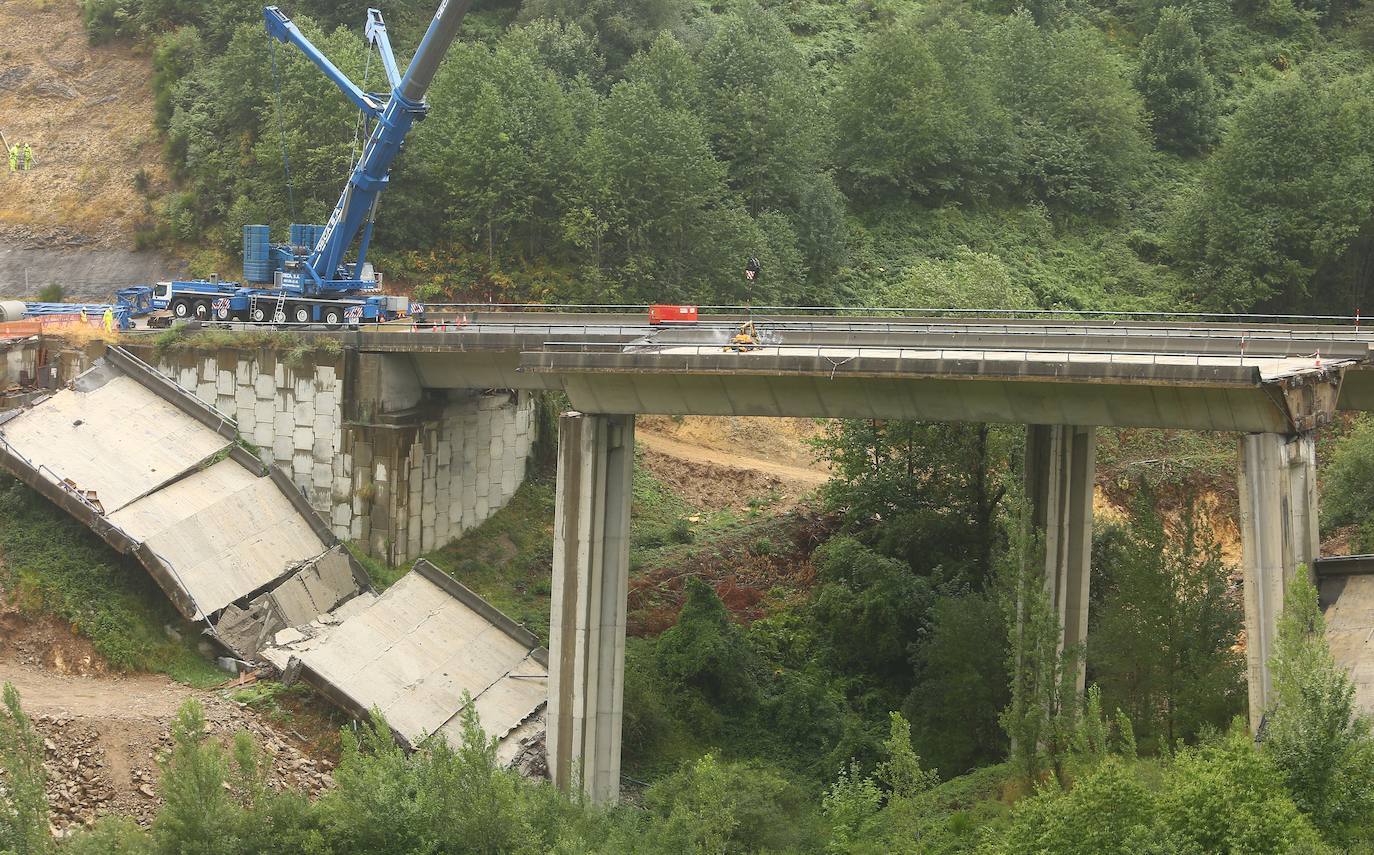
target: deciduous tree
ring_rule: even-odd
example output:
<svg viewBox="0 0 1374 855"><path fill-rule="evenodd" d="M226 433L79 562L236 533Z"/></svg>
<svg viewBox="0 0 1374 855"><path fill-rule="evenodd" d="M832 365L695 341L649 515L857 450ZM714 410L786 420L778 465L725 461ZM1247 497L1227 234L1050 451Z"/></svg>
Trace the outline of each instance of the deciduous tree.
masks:
<svg viewBox="0 0 1374 855"><path fill-rule="evenodd" d="M1105 565L1096 569L1096 582L1102 593L1101 607L1093 619L1087 647L1087 663L1102 691L1106 708L1122 708L1130 715L1136 738L1145 745L1166 750L1180 739L1193 740L1204 728L1222 728L1241 710L1244 699L1244 661L1236 650L1243 614L1229 582L1230 568L1221 560L1219 544L1193 507L1184 506L1176 530L1166 531L1152 490L1138 484L1125 537L1101 558Z"/></svg>
<svg viewBox="0 0 1374 855"><path fill-rule="evenodd" d="M1181 8L1166 8L1161 14L1154 30L1143 40L1136 82L1151 116L1156 139L1161 146L1182 153L1194 153L1208 147L1215 138L1216 108L1213 80L1202 58L1201 41L1192 26L1189 13Z"/></svg>

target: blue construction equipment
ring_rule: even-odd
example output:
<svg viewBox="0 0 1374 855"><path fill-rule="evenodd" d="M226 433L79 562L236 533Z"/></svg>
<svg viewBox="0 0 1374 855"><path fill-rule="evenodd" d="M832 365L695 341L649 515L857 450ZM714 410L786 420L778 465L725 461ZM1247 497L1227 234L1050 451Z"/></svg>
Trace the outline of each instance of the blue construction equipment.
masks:
<svg viewBox="0 0 1374 855"><path fill-rule="evenodd" d="M24 306L24 317L36 317L60 315L79 315L84 310L91 323L99 323L107 309L112 311L115 323L118 329L127 330L131 328L131 307L126 304L88 304L31 302L25 301Z"/></svg>
<svg viewBox="0 0 1374 855"><path fill-rule="evenodd" d="M154 309L152 297L154 289L150 286L133 286L116 290L114 294L116 307L127 307L130 317L140 317L148 314Z"/></svg>
<svg viewBox="0 0 1374 855"><path fill-rule="evenodd" d="M400 74L380 11L369 8L365 34L380 55L390 89L384 94L364 92L315 47L275 5L264 8L263 16L269 37L296 46L331 79L374 125L329 220L322 226L293 224L288 244L271 244L267 225L245 225L243 284L210 279L159 283L153 296L154 305L169 308L175 317L294 324L380 321L406 314L407 298L381 294L380 277L366 260L380 194L387 186L391 167L413 123L427 114L426 94L441 61L449 49L472 0L442 0L404 75ZM357 242L356 256L351 262L344 259Z"/></svg>

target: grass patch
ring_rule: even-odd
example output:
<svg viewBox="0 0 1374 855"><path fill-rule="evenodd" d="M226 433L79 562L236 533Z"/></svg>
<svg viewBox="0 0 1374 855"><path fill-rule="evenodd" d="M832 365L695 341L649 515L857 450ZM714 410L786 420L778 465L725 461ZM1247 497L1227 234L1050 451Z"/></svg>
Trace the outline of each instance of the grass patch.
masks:
<svg viewBox="0 0 1374 855"><path fill-rule="evenodd" d="M323 755L337 763L341 752L341 731L350 726L352 719L307 683L299 681L289 686L275 680L261 680L226 693L231 700L250 708L265 716L282 730L288 730L304 743L307 753L317 757Z"/></svg>
<svg viewBox="0 0 1374 855"><path fill-rule="evenodd" d="M630 559L632 568L641 566L656 553L666 547L694 542L698 526L691 521L696 516L698 524L704 520L694 507L651 474L641 461L637 460L633 475L632 494Z"/></svg>
<svg viewBox="0 0 1374 855"><path fill-rule="evenodd" d="M297 701L310 699L314 694L303 682L287 686L278 681L268 680L260 680L243 688L232 691L229 696L233 700L264 714L276 724L285 724L293 720L294 714L288 699Z"/></svg>
<svg viewBox="0 0 1374 855"><path fill-rule="evenodd" d="M294 332L271 330L251 330L241 331L217 329L191 330L187 325L168 329L155 337L153 343L154 350L158 358L170 353L203 352L229 348L273 350L282 353L284 362L292 366L299 366L310 356L333 356L342 352L342 345L337 339L325 336L303 336Z"/></svg>
<svg viewBox="0 0 1374 855"><path fill-rule="evenodd" d="M555 489L551 476L526 480L506 505L481 524L449 544L424 556L433 564L474 591L514 620L524 625L547 645L552 572Z"/></svg>
<svg viewBox="0 0 1374 855"><path fill-rule="evenodd" d="M363 545L354 541L349 541L344 544L350 553L365 570L373 586L379 593L384 591L401 578L409 568L407 566L391 567L381 560L368 554Z"/></svg>
<svg viewBox="0 0 1374 855"><path fill-rule="evenodd" d="M705 511L688 502L668 485L654 477L645 465L636 466L634 477L630 557L631 575L646 574L664 566L678 565L692 558L712 554L723 558L723 552L770 554L778 549L774 541L780 526L779 519L771 509L777 499L777 495L737 497L745 502L745 507ZM729 483L721 483L721 491L733 491Z"/></svg>
<svg viewBox="0 0 1374 855"><path fill-rule="evenodd" d="M96 649L116 670L163 672L177 681L201 688L217 685L229 677L195 649L198 628L184 621L144 569L132 559L119 555L83 526L13 477L0 476L0 579L25 611L49 612L72 624L75 630L90 639ZM183 640L173 640L163 628L168 625L176 627Z"/></svg>
<svg viewBox="0 0 1374 855"><path fill-rule="evenodd" d="M527 479L505 507L455 541L422 557L470 588L547 643L552 575L555 487L551 473ZM762 505L745 513L729 510L706 513L691 505L642 466L637 466L633 474L630 567L632 579L666 566L683 563L695 555L718 554L723 543L735 549L741 536L749 543L776 540L778 523ZM376 560L362 556L360 548L351 547L380 588L399 577L399 571L382 568Z"/></svg>

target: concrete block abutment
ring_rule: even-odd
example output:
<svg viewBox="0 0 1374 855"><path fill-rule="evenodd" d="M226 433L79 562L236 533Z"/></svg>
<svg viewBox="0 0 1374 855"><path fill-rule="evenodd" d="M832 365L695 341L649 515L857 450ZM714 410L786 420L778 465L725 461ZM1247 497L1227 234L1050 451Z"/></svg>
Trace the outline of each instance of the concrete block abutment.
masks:
<svg viewBox="0 0 1374 855"><path fill-rule="evenodd" d="M1252 730L1257 730L1264 715L1276 700L1269 665L1277 638L1277 627L1288 586L1298 572L1310 572L1319 553L1318 507L1314 434L1305 433L1294 436L1264 433L1243 435L1240 440L1239 493L1249 702L1249 723Z"/></svg>
<svg viewBox="0 0 1374 855"><path fill-rule="evenodd" d="M550 671L547 746L549 768L555 785L566 791L578 785L592 802L602 804L617 801L619 792L632 474L634 455L634 415L595 415L572 412L560 417L550 641Z"/></svg>
<svg viewBox="0 0 1374 855"><path fill-rule="evenodd" d="M37 335L29 338L13 340L0 340L0 391L14 385L36 383L40 351L40 343Z"/></svg>
<svg viewBox="0 0 1374 855"><path fill-rule="evenodd" d="M469 389L430 390L422 388L407 356L323 350L293 357L272 348L157 351L148 346L132 348L162 374L236 421L241 438L257 447L262 462L278 466L339 538L364 544L368 552L393 564L407 563L457 537L505 505L523 481L536 430L533 393Z"/></svg>

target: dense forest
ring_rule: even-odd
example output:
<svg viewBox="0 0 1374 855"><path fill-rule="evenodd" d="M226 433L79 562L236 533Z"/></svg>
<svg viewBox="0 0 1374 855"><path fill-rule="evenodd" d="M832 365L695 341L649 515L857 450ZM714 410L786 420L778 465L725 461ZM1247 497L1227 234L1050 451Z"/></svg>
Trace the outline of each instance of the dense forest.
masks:
<svg viewBox="0 0 1374 855"><path fill-rule="evenodd" d="M1374 8L1346 0L1075 0L910 2L842 0L712 4L687 0L479 0L428 97L433 109L399 159L378 219L381 266L423 298L1008 307L1351 313L1361 306L1370 278L1374 128L1370 73ZM92 40L136 39L153 54L158 120L178 185L151 205L142 240L219 247L198 265L224 264L236 251L244 222L320 221L332 206L365 131L355 110L294 48L273 47L250 0L83 0ZM375 90L385 78L359 33L365 4L304 0L285 10L354 79ZM432 12L430 0L399 0L385 9L398 51L411 49ZM751 286L740 273L753 254L766 273Z"/></svg>
<svg viewBox="0 0 1374 855"><path fill-rule="evenodd" d="M378 218L378 266L422 299L1150 310L1351 313L1363 304L1374 238L1374 8L1343 0L932 1L852 0L712 4L682 0L479 0L428 96L432 109L400 156ZM745 530L742 551L803 561L815 574L806 591L770 593L757 620L737 621L712 585L692 580L666 629L628 641L624 732L627 805L601 811L499 770L474 720L466 746L402 754L379 722L348 735L334 790L316 802L262 788L255 745L218 746L194 707L183 710L160 784L166 804L150 832L107 819L62 845L62 852L414 852L1257 853L1374 851L1374 738L1327 648L1312 586L1294 584L1274 664L1277 697L1259 744L1247 732L1241 601L1214 534L1194 505L1216 459L1233 472L1233 447L1221 436L1155 436L1173 470L1113 466L1131 437L1104 431L1100 459L1128 513L1096 523L1088 644L1065 649L1033 560L1037 537L1020 526L1022 430L995 426L836 421L815 444L833 472L807 533ZM82 0L91 40L131 42L150 54L172 188L134 176L150 202L140 241L182 248L205 273L234 264L242 224L322 220L367 132L357 113L296 50L273 46L247 0ZM12 693L0 718L0 851L41 852L49 846L32 730ZM1374 546L1374 428L1362 423L1329 444L1326 519ZM358 31L367 4L305 0L284 9L349 76L375 90L385 77ZM679 509L636 478L634 550L694 538ZM382 8L399 51L417 43L435 0L403 0ZM752 284L741 273L753 255L765 272ZM535 480L512 504L550 493Z"/></svg>

